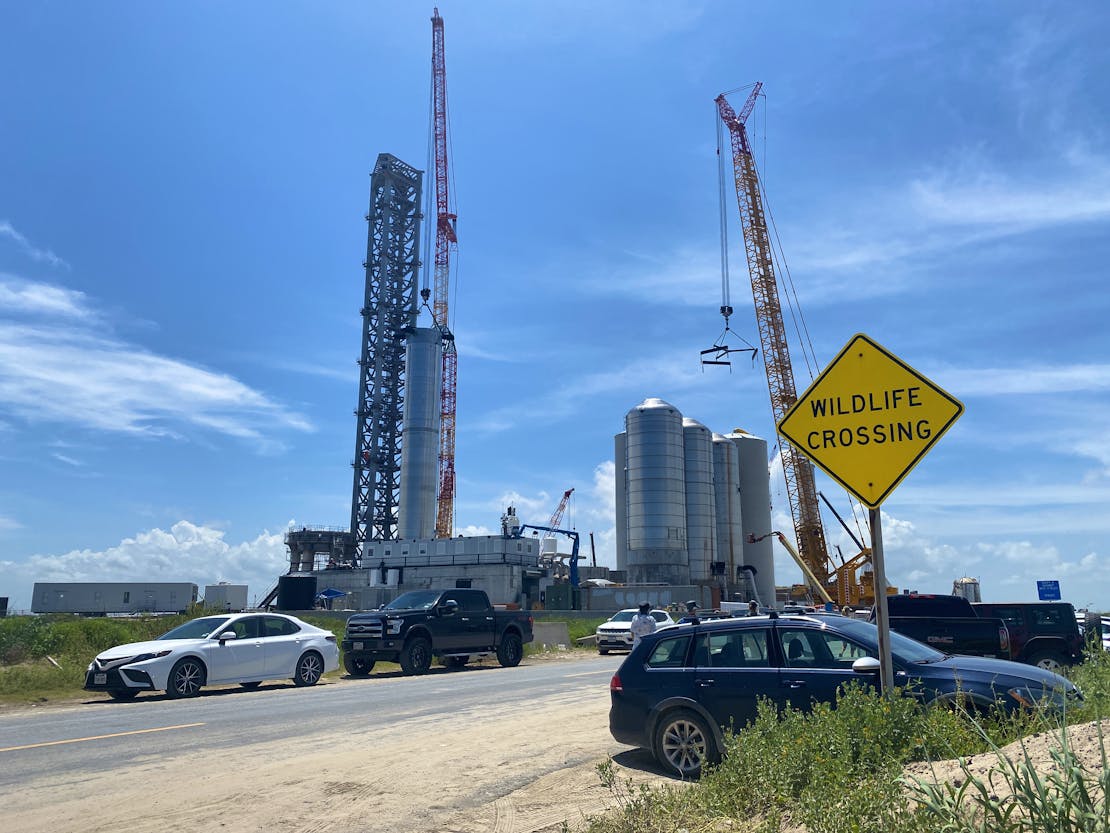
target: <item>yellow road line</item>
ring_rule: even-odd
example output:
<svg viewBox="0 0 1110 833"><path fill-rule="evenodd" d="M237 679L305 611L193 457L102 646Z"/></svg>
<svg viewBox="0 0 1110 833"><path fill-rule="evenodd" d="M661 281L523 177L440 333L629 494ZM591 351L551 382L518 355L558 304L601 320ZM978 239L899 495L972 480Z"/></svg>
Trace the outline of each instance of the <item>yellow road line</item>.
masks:
<svg viewBox="0 0 1110 833"><path fill-rule="evenodd" d="M81 738L62 740L2 748L0 748L0 753L51 746L75 743L118 737L196 727L206 725L204 722L163 727L108 734Z"/></svg>

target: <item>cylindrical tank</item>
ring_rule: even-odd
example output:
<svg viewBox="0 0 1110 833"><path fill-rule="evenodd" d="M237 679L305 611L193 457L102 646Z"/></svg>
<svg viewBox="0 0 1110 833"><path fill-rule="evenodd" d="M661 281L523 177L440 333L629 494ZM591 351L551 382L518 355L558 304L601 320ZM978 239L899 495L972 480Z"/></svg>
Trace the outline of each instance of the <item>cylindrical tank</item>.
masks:
<svg viewBox="0 0 1110 833"><path fill-rule="evenodd" d="M755 569L755 580L760 599L767 603L775 598L774 559L771 536L756 543L748 543L749 536L760 537L772 532L771 507L767 441L738 429L726 436L736 445L738 451L744 564Z"/></svg>
<svg viewBox="0 0 1110 833"><path fill-rule="evenodd" d="M624 571L627 567L627 552L628 546L627 523L627 504L628 498L626 477L627 465L626 436L625 432L620 432L614 438L615 494L615 527L616 569Z"/></svg>
<svg viewBox="0 0 1110 833"><path fill-rule="evenodd" d="M701 423L691 418L683 418L683 424L685 497L687 533L687 548L689 555L690 580L694 582L708 581L711 576L710 564L717 559L716 499L714 484L714 461L712 441L712 432Z"/></svg>
<svg viewBox="0 0 1110 833"><path fill-rule="evenodd" d="M970 577L962 577L954 581L953 586L952 594L966 599L971 602L976 603L981 602L980 584L978 579Z"/></svg>
<svg viewBox="0 0 1110 833"><path fill-rule="evenodd" d="M741 500L739 484L739 452L733 442L722 434L713 433L712 438L714 461L714 489L715 493L718 561L726 564L730 582L736 582L738 568L743 566L743 532L741 518Z"/></svg>
<svg viewBox="0 0 1110 833"><path fill-rule="evenodd" d="M442 336L439 328L414 328L408 335L406 347L406 371L402 434L402 452L398 507L398 539L429 539L435 535L441 405L440 394L442 371Z"/></svg>
<svg viewBox="0 0 1110 833"><path fill-rule="evenodd" d="M317 577L313 575L307 576L284 575L279 577L276 605L277 610L298 611L314 609L317 586Z"/></svg>
<svg viewBox="0 0 1110 833"><path fill-rule="evenodd" d="M682 416L678 409L658 398L650 398L626 413L627 494L628 553L627 558L628 583L689 584L690 576L686 529L684 459Z"/></svg>

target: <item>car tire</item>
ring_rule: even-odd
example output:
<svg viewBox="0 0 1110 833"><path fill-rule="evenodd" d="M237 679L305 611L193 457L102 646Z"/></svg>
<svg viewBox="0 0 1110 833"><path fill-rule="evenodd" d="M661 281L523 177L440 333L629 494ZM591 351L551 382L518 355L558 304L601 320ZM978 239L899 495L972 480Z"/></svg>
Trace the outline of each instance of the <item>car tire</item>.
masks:
<svg viewBox="0 0 1110 833"><path fill-rule="evenodd" d="M432 659L431 643L425 637L415 637L405 645L400 654L399 661L403 674L408 675L423 675L429 670Z"/></svg>
<svg viewBox="0 0 1110 833"><path fill-rule="evenodd" d="M240 686L246 689L256 689L262 685L262 681L251 681L240 683Z"/></svg>
<svg viewBox="0 0 1110 833"><path fill-rule="evenodd" d="M663 715L657 723L653 739L653 753L657 761L671 774L676 774L684 779L694 779L699 777L705 764L713 762L716 757L713 737L707 723L698 715L691 710L679 709Z"/></svg>
<svg viewBox="0 0 1110 833"><path fill-rule="evenodd" d="M519 635L512 633L507 633L502 636L501 641L497 649L497 657L499 664L503 667L514 667L520 664L523 657L523 644Z"/></svg>
<svg viewBox="0 0 1110 833"><path fill-rule="evenodd" d="M1068 665L1067 658L1058 652L1053 650L1044 650L1031 655L1028 660L1028 664L1056 673L1061 673Z"/></svg>
<svg viewBox="0 0 1110 833"><path fill-rule="evenodd" d="M346 655L344 658L344 668L350 676L359 677L364 677L370 674L375 664L375 660L370 660L360 657Z"/></svg>
<svg viewBox="0 0 1110 833"><path fill-rule="evenodd" d="M114 700L121 701L129 701L134 699L139 695L139 690L135 689L115 689L107 692L110 697Z"/></svg>
<svg viewBox="0 0 1110 833"><path fill-rule="evenodd" d="M173 667L168 677L166 693L172 699L178 699L194 697L199 694L206 681L206 669L202 662L192 657L186 657L176 663Z"/></svg>
<svg viewBox="0 0 1110 833"><path fill-rule="evenodd" d="M325 666L321 655L314 651L307 651L298 660L293 679L294 684L299 687L314 686L323 675Z"/></svg>
<svg viewBox="0 0 1110 833"><path fill-rule="evenodd" d="M463 668L469 661L469 656L453 656L444 658L444 663L447 668L456 669Z"/></svg>

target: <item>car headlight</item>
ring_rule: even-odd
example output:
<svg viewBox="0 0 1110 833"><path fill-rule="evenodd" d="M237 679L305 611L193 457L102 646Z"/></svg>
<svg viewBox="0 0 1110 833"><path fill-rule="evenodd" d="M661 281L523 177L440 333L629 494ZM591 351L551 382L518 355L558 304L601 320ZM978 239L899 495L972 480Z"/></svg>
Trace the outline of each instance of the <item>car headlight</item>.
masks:
<svg viewBox="0 0 1110 833"><path fill-rule="evenodd" d="M167 649L159 652L147 653L141 654L131 659L128 664L132 664L158 658L164 657L168 655L172 652L172 649Z"/></svg>
<svg viewBox="0 0 1110 833"><path fill-rule="evenodd" d="M396 635L400 633L404 620L402 619L386 619L386 632L390 635Z"/></svg>

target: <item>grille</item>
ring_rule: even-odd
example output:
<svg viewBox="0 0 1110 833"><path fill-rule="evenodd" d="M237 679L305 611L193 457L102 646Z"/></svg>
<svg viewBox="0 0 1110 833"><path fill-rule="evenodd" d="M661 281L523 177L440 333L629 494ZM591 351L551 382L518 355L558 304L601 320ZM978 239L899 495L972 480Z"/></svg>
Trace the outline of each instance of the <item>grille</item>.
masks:
<svg viewBox="0 0 1110 833"><path fill-rule="evenodd" d="M361 638L381 638L383 634L383 623L380 619L371 621L353 622L348 624L347 633L348 637L352 639Z"/></svg>

